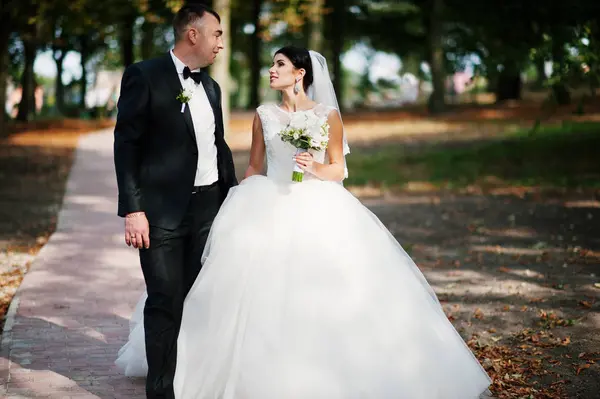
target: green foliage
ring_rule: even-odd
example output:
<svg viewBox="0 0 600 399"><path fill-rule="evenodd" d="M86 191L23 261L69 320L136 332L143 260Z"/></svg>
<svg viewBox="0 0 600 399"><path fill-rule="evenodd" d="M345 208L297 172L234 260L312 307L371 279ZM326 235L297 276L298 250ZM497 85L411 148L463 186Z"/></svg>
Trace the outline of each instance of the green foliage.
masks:
<svg viewBox="0 0 600 399"><path fill-rule="evenodd" d="M348 20L352 27L348 30L352 38L357 41L367 41L377 49L402 55L407 54L419 54L422 60L425 56L427 27L424 18L428 15L419 6L418 2L399 0L395 1L389 0L365 0L360 2L353 8L352 17Z"/></svg>
<svg viewBox="0 0 600 399"><path fill-rule="evenodd" d="M333 63L340 53L361 42L374 51L387 51L398 55L403 63L403 71L436 83L438 88L446 75L465 68L466 60L474 54L482 61L476 70L495 88L514 86L518 91L521 72L528 71L530 78L543 62L552 61L554 66L552 75L544 84L553 89L550 101L556 104L569 101L571 87L585 85L589 87L591 96L600 84L600 8L591 1L551 2L541 7L537 3L518 0L444 0L441 18L431 20L434 0L326 0L319 2L307 0L261 0L260 19L257 27L261 40L260 65L269 65L272 51L285 44L308 45L316 29L322 29L323 53ZM121 69L128 54L133 54L133 61L158 56L172 45L171 22L174 13L185 0L107 0L103 2L90 0L5 0L0 15L0 32L8 32L9 65L6 71L15 81L20 79L24 66L23 40L34 41L38 51L51 49L57 62L69 51L85 53L84 63L89 71L100 68ZM232 49L231 75L234 82L233 103L239 106L247 105L252 66L256 64L250 52L253 47L252 36L245 28L256 23L254 11L256 1L232 0L231 33L225 40ZM368 79L368 72L360 79L344 78L340 67L339 72L348 84L353 98L378 90L394 90L393 82L383 80L374 86ZM432 54L439 54L439 48L443 53L442 61L437 63L432 75L425 75L420 67L421 63L432 59ZM442 40L432 42L432 31ZM327 22L322 28L319 21Z"/></svg>

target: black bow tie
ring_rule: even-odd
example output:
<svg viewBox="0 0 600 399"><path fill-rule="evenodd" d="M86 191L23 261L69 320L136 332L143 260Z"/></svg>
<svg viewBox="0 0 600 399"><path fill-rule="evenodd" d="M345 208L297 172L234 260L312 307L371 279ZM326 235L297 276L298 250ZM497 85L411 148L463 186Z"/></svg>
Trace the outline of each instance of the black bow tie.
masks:
<svg viewBox="0 0 600 399"><path fill-rule="evenodd" d="M188 79L190 77L194 80L197 85L201 82L201 78L202 72L191 72L190 68L186 66L185 66L183 70L183 77L184 79Z"/></svg>

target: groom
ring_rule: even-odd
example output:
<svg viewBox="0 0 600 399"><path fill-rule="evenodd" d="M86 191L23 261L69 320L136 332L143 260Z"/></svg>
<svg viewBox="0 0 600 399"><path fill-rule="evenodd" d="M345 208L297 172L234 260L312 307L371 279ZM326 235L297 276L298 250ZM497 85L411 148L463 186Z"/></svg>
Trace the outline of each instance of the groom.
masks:
<svg viewBox="0 0 600 399"><path fill-rule="evenodd" d="M225 142L220 87L203 69L212 64L223 46L222 33L219 14L202 5L190 4L179 10L173 21L176 43L172 51L161 57L129 66L123 76L115 130L114 157L119 192L118 215L125 218L125 242L138 249L148 294L144 314L148 368L146 390L148 398L174 398L173 384L176 362L176 347L184 299L201 269L201 257L213 220L229 189L237 184L231 151Z"/></svg>

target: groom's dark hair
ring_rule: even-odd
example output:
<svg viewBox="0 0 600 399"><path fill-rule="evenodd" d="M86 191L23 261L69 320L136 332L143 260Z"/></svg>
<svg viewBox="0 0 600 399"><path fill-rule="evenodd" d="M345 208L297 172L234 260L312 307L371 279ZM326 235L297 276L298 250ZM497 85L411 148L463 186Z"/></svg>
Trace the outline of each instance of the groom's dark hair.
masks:
<svg viewBox="0 0 600 399"><path fill-rule="evenodd" d="M303 79L303 86L305 93L313 82L313 71L311 58L308 49L300 47L290 46L285 46L277 51L274 55L281 54L287 57L296 69L304 69L306 73Z"/></svg>
<svg viewBox="0 0 600 399"><path fill-rule="evenodd" d="M173 26L175 37L175 42L179 41L184 36L186 28L190 24L203 17L207 13L215 16L220 24L221 19L218 13L207 6L203 4L190 2L182 7L176 14L173 20Z"/></svg>

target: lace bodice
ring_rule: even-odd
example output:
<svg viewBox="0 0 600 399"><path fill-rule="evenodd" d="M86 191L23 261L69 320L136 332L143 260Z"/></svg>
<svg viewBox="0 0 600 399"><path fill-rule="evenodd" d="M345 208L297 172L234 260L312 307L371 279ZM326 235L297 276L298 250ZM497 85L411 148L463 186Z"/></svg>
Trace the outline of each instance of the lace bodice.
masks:
<svg viewBox="0 0 600 399"><path fill-rule="evenodd" d="M287 112L275 104L266 104L258 107L257 112L261 121L267 156L267 176L272 179L283 182L291 182L291 178L295 162L293 160L296 150L292 145L281 140L278 133L287 127L292 118L303 116L315 117L319 119L320 123L324 123L327 119L330 112L336 108L318 104L312 109L293 112ZM326 155L325 151L314 151L310 150L316 162L324 163L326 159ZM317 179L315 176L309 173L305 173L304 180Z"/></svg>

